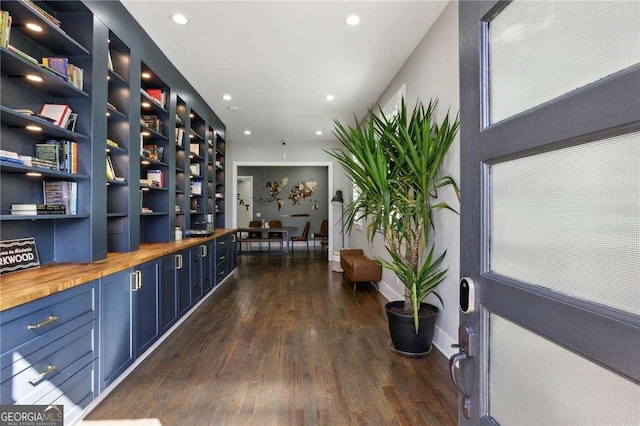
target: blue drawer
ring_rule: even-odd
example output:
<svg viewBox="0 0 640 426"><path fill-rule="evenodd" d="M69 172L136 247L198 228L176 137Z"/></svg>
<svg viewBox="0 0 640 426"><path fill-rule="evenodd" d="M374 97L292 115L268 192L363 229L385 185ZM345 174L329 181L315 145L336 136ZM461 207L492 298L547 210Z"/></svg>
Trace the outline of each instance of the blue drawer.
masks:
<svg viewBox="0 0 640 426"><path fill-rule="evenodd" d="M0 371L0 404L33 404L50 392L54 390L64 382L94 360L97 355L94 346L95 342L94 323L91 322L36 351L26 356L16 355L17 360Z"/></svg>
<svg viewBox="0 0 640 426"><path fill-rule="evenodd" d="M0 316L0 333L2 337L0 341L0 368L3 368L16 361L17 356L26 356L53 341L87 323L96 318L95 289L95 281L17 307L3 312Z"/></svg>
<svg viewBox="0 0 640 426"><path fill-rule="evenodd" d="M52 404L64 406L64 423L69 424L92 402L97 395L97 391L96 387L97 381L93 379L96 377L97 361L87 365L43 398L37 401L36 404L43 405L50 405Z"/></svg>

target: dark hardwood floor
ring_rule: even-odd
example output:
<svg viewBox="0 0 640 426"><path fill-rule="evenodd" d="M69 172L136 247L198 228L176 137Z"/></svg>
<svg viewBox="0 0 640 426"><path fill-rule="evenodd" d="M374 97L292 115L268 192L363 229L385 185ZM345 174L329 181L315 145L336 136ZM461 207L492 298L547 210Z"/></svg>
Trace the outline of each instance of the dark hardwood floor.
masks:
<svg viewBox="0 0 640 426"><path fill-rule="evenodd" d="M436 350L425 358L417 359L404 358L393 353L387 347L388 329L383 308L385 299L370 287L361 286L356 294L342 279L342 274L331 272L330 265L322 259L319 248L308 256L304 249L285 256L242 256L235 274L220 288L90 414L86 420L158 418L163 425L289 425L394 424L413 425L424 424L445 425L457 423L457 396L448 375L446 357Z"/></svg>

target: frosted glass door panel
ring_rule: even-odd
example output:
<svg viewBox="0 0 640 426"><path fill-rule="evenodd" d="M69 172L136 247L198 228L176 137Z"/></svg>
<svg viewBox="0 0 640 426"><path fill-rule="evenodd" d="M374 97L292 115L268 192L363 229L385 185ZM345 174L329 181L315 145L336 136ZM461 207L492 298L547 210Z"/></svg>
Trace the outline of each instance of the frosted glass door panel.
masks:
<svg viewBox="0 0 640 426"><path fill-rule="evenodd" d="M490 122L494 123L558 97L640 62L640 1L516 1L507 6L489 22L489 86Z"/></svg>
<svg viewBox="0 0 640 426"><path fill-rule="evenodd" d="M491 190L490 211L490 271L571 296L609 306L638 315L640 311L640 132L625 135L495 164L490 169Z"/></svg>
<svg viewBox="0 0 640 426"><path fill-rule="evenodd" d="M570 351L495 314L490 314L489 363L489 413L500 425L622 425L638 425L640 421L640 386Z"/></svg>

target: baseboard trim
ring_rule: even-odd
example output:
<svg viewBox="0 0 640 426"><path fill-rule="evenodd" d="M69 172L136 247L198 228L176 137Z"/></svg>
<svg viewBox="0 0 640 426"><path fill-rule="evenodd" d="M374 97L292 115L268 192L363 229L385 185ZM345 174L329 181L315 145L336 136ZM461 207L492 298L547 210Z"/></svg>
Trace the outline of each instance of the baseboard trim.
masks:
<svg viewBox="0 0 640 426"><path fill-rule="evenodd" d="M129 375L152 353L184 322L210 297L227 282L230 277L236 272L234 269L216 286L206 295L199 301L165 333L126 370L100 394L97 398L93 400L71 424L72 425L78 424L98 405Z"/></svg>

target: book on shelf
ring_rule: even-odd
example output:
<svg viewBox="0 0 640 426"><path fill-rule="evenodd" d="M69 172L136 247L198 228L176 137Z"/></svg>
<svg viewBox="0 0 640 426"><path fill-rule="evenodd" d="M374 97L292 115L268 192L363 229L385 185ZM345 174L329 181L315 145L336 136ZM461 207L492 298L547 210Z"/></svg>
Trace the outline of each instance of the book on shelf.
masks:
<svg viewBox="0 0 640 426"><path fill-rule="evenodd" d="M6 161L18 164L23 164L23 160L20 159L18 154L16 152L5 150L0 149L0 160Z"/></svg>
<svg viewBox="0 0 640 426"><path fill-rule="evenodd" d="M48 117L54 120L54 124L59 127L66 128L72 111L68 105L62 104L44 104L41 109L42 110L38 113L43 116Z"/></svg>
<svg viewBox="0 0 640 426"><path fill-rule="evenodd" d="M200 156L200 148L199 144L195 143L191 143L190 146L190 152L197 155L198 156Z"/></svg>
<svg viewBox="0 0 640 426"><path fill-rule="evenodd" d="M67 214L77 214L77 208L78 204L77 199L78 195L77 182L67 181L44 181L43 186L44 204L64 204Z"/></svg>
<svg viewBox="0 0 640 426"><path fill-rule="evenodd" d="M54 25L58 27L60 26L60 21L30 0L22 0L25 4L35 12L41 16L43 17Z"/></svg>
<svg viewBox="0 0 640 426"><path fill-rule="evenodd" d="M155 115L144 115L140 117L141 124L159 133L162 133L162 123L160 119Z"/></svg>
<svg viewBox="0 0 640 426"><path fill-rule="evenodd" d="M33 57L22 51L9 44L8 43L7 48L7 49L11 51L21 57L37 65L39 65L38 60Z"/></svg>
<svg viewBox="0 0 640 426"><path fill-rule="evenodd" d="M159 187L164 188L164 172L160 170L148 170L147 173L147 180L151 182L150 185Z"/></svg>
<svg viewBox="0 0 640 426"><path fill-rule="evenodd" d="M53 71L60 76L66 81L68 81L69 75L68 71L69 69L69 63L68 58L60 57L42 57L42 65L47 68Z"/></svg>
<svg viewBox="0 0 640 426"><path fill-rule="evenodd" d="M181 147L183 146L184 134L184 129L182 128L176 128L175 131L175 139L176 145Z"/></svg>
<svg viewBox="0 0 640 426"><path fill-rule="evenodd" d="M38 118L47 121L51 123L55 123L55 120L49 117L41 115L29 109L14 109L14 111L21 114L30 116Z"/></svg>
<svg viewBox="0 0 640 426"><path fill-rule="evenodd" d="M107 180L115 180L116 176L115 170L113 166L112 161L109 155L107 155L106 158L106 176Z"/></svg>
<svg viewBox="0 0 640 426"><path fill-rule="evenodd" d="M192 181L191 184L191 194L196 195L202 195L202 181Z"/></svg>
<svg viewBox="0 0 640 426"><path fill-rule="evenodd" d="M160 106L165 109L166 101L166 92L161 89L157 88L147 88L149 89L145 89L145 93L154 101Z"/></svg>
<svg viewBox="0 0 640 426"><path fill-rule="evenodd" d="M111 51L112 50L108 49L108 62L107 66L109 71L114 71L112 58Z"/></svg>
<svg viewBox="0 0 640 426"><path fill-rule="evenodd" d="M61 204L24 204L13 203L11 206L11 215L37 215L60 214L66 214L66 209L65 205Z"/></svg>
<svg viewBox="0 0 640 426"><path fill-rule="evenodd" d="M48 140L41 144L36 144L36 158L40 160L55 161L55 158L52 152L53 150L57 151L57 156L58 170L69 173L77 174L78 170L78 146L76 142L65 140Z"/></svg>
<svg viewBox="0 0 640 426"><path fill-rule="evenodd" d="M200 176L201 172L200 165L199 163L190 163L190 170L191 174L196 176Z"/></svg>
<svg viewBox="0 0 640 426"><path fill-rule="evenodd" d="M67 82L79 90L83 90L84 73L83 69L73 64L68 64L68 75Z"/></svg>
<svg viewBox="0 0 640 426"><path fill-rule="evenodd" d="M118 143L112 140L107 138L106 141L106 145L114 147L119 148L119 147Z"/></svg>
<svg viewBox="0 0 640 426"><path fill-rule="evenodd" d="M0 44L2 47L7 48L9 41L11 29L12 22L12 18L9 13L10 12L5 11L1 11L0 22L0 31L1 29L0 38Z"/></svg>
<svg viewBox="0 0 640 426"><path fill-rule="evenodd" d="M77 121L78 115L79 114L71 112L66 128L71 131L74 132L75 132Z"/></svg>
<svg viewBox="0 0 640 426"><path fill-rule="evenodd" d="M143 147L143 155L152 160L162 161L164 151L164 147L153 144L145 144Z"/></svg>

